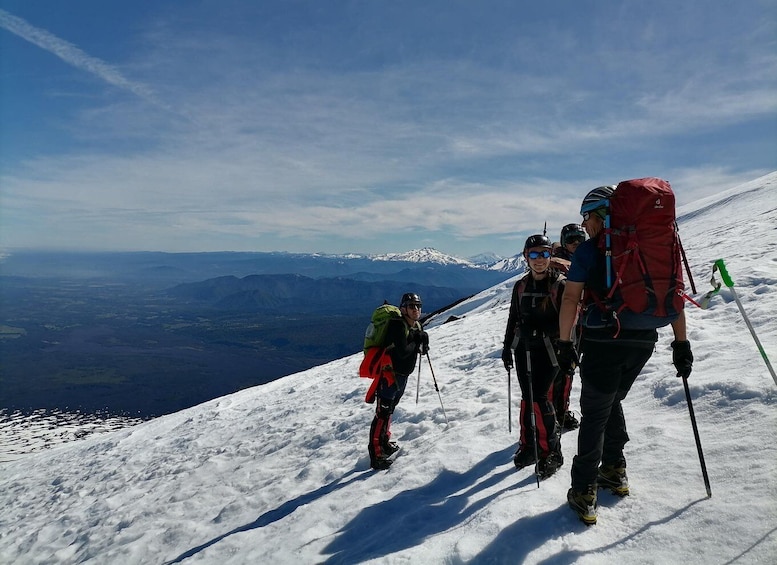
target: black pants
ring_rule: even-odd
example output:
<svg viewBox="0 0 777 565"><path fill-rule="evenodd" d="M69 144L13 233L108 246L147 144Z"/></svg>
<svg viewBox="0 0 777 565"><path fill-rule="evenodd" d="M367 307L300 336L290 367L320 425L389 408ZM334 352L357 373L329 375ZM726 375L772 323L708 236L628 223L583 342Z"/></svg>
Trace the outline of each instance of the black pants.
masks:
<svg viewBox="0 0 777 565"><path fill-rule="evenodd" d="M554 451L560 452L560 430L553 404L550 400L549 393L557 371L552 365L543 343L536 348L531 348L531 380L537 436L538 452L541 458ZM520 415L521 420L520 439L521 449L533 449L533 443L534 439L531 434L531 412L529 408L529 386L527 356L522 341L516 349L515 354L516 369L522 396Z"/></svg>
<svg viewBox="0 0 777 565"><path fill-rule="evenodd" d="M582 415L578 439L578 452L574 459L571 472L573 490L582 491L596 482L599 463L612 464L624 460L623 449L629 439L621 402L625 398L636 378L653 353L654 343L640 343L611 341L607 342L587 341L584 336L582 344L583 359L580 366L581 388L580 406Z"/></svg>
<svg viewBox="0 0 777 565"><path fill-rule="evenodd" d="M376 393L376 413L371 424L368 451L372 460L384 456L384 448L389 441L391 434L390 429L391 417L399 401L404 394L408 379L408 375L395 374L394 378L395 382L390 386L384 378L380 381Z"/></svg>

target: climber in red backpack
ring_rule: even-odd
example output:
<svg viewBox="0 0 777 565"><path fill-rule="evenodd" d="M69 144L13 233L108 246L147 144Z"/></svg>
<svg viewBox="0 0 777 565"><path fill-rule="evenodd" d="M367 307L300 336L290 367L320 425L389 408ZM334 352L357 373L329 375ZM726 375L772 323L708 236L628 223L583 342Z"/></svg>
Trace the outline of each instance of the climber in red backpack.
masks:
<svg viewBox="0 0 777 565"><path fill-rule="evenodd" d="M578 352L572 340L572 333L581 300L582 339L580 344L581 414L577 452L572 465L568 504L588 526L597 522L597 488L607 488L620 497L630 494L623 446L629 441L622 404L635 380L653 353L658 336L656 328L671 325L674 335L672 360L678 377L687 378L692 369L693 357L687 337L682 295L683 282L673 194L667 182L655 177L622 182L617 186L600 186L586 195L581 206L583 225L591 239L580 244L573 257L559 315L560 335L557 347L557 358L562 371L573 369L578 361Z"/></svg>

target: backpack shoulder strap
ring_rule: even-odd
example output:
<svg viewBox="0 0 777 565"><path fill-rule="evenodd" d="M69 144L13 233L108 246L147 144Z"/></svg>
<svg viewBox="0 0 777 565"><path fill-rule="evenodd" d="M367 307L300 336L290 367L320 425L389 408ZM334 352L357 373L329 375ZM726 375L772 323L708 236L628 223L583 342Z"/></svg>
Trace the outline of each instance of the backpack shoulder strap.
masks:
<svg viewBox="0 0 777 565"><path fill-rule="evenodd" d="M565 284L566 276L562 273L556 272L551 274L552 278L550 284L551 301L553 305L557 312L560 310L559 297L559 289L562 284Z"/></svg>
<svg viewBox="0 0 777 565"><path fill-rule="evenodd" d="M515 293L517 300L517 311L519 322L521 321L521 304L528 285L528 280L530 276L530 273L526 273L523 277L516 282L515 287Z"/></svg>
<svg viewBox="0 0 777 565"><path fill-rule="evenodd" d="M516 290L520 299L527 288L528 280L531 275L527 272L516 284Z"/></svg>

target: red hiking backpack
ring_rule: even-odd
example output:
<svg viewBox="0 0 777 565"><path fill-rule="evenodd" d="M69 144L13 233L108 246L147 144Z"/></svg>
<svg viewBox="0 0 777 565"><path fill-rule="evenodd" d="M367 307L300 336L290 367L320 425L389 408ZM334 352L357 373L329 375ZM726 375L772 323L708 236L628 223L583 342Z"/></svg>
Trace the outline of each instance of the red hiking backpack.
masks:
<svg viewBox="0 0 777 565"><path fill-rule="evenodd" d="M655 318L643 322L645 326L662 327L675 320L683 308L684 293L682 248L677 229L675 210L675 196L668 182L657 177L621 181L610 198L604 233L599 243L606 256L608 293L605 301L619 314L626 309L636 314Z"/></svg>

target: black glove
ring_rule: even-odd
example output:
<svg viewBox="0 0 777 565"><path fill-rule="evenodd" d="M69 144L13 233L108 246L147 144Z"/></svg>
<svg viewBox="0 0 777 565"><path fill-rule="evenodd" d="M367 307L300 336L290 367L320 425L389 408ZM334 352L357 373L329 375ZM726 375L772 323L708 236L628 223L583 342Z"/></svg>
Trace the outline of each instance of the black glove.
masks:
<svg viewBox="0 0 777 565"><path fill-rule="evenodd" d="M422 342L421 340L420 354L424 355L428 354L429 350L429 337L427 331L421 331L421 336Z"/></svg>
<svg viewBox="0 0 777 565"><path fill-rule="evenodd" d="M512 350L509 346L505 346L502 351L501 358L505 367L505 369L509 371L514 365L513 360Z"/></svg>
<svg viewBox="0 0 777 565"><path fill-rule="evenodd" d="M423 355L427 354L429 350L429 337L427 332L423 330L420 330L413 333L412 340L418 345L420 354Z"/></svg>
<svg viewBox="0 0 777 565"><path fill-rule="evenodd" d="M673 351L672 359L677 371L677 377L686 378L689 376L692 370L693 360L693 355L691 351L690 341L679 341L675 340L671 344Z"/></svg>
<svg viewBox="0 0 777 565"><path fill-rule="evenodd" d="M579 358L572 341L562 340L558 340L556 344L556 355L560 370L562 374L570 374L574 372L575 368L579 362Z"/></svg>

